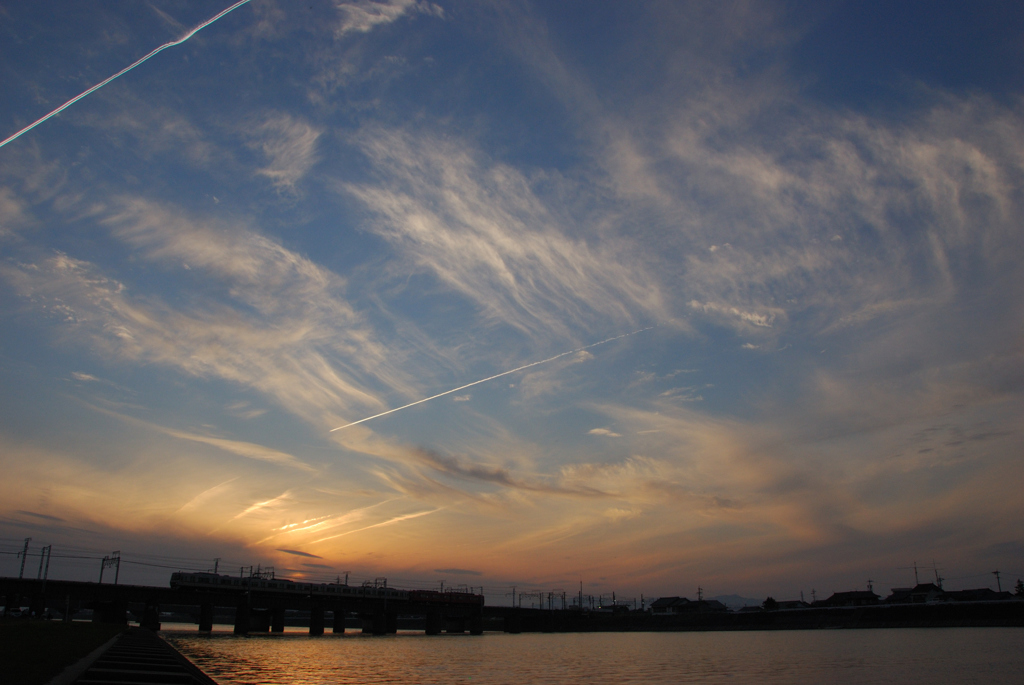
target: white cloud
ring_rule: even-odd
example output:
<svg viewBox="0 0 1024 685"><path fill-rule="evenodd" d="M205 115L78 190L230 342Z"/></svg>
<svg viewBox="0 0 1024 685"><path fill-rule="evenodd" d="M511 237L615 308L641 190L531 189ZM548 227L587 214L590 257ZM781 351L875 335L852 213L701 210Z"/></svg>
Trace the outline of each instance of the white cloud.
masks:
<svg viewBox="0 0 1024 685"><path fill-rule="evenodd" d="M622 435L605 428L595 428L588 431L588 434L601 436L608 437L622 437Z"/></svg>
<svg viewBox="0 0 1024 685"><path fill-rule="evenodd" d="M366 131L357 141L384 180L378 184L347 184L343 187L364 202L379 218L373 228L403 253L414 268L430 272L445 285L475 302L489 319L505 323L526 332L545 331L568 337L573 329L601 324L633 325L639 317L657 317L663 314L660 291L641 264L631 260L626 245L570 238L531 188L529 180L513 168L484 161L473 150L452 140L377 129Z"/></svg>
<svg viewBox="0 0 1024 685"><path fill-rule="evenodd" d="M392 23L406 14L413 12L443 18L444 10L439 5L423 0L357 0L353 2L344 2L337 4L343 18L335 34L339 37L351 32L366 33L378 26Z"/></svg>
<svg viewBox="0 0 1024 685"><path fill-rule="evenodd" d="M699 302L693 299L690 303L691 308L699 311L733 317L744 323L759 327L771 328L777 318L785 313L781 310L777 309L759 312L746 311L732 306L709 302Z"/></svg>
<svg viewBox="0 0 1024 685"><path fill-rule="evenodd" d="M24 207L22 202L10 188L4 187L0 187L0 239L14 234L16 230L27 224L27 218Z"/></svg>
<svg viewBox="0 0 1024 685"><path fill-rule="evenodd" d="M103 275L96 265L59 254L33 265L3 266L0 272L26 297L75 329L64 329L68 334L93 343L96 349L115 358L174 366L192 376L220 378L254 388L304 420L337 426L340 416L382 406L369 384L408 392L408 384L390 361L386 350L343 297L344 280L274 242L241 226L208 225L162 206L132 198L101 217L122 240L136 248L146 260L173 268L185 261L221 288L221 297L197 298L182 310L154 297L135 295L121 283Z"/></svg>
<svg viewBox="0 0 1024 685"><path fill-rule="evenodd" d="M275 114L268 117L264 122L249 133L255 143L269 160L269 164L256 172L260 175L265 176L279 189L294 192L299 181L304 177L317 161L316 146L322 131L288 114Z"/></svg>

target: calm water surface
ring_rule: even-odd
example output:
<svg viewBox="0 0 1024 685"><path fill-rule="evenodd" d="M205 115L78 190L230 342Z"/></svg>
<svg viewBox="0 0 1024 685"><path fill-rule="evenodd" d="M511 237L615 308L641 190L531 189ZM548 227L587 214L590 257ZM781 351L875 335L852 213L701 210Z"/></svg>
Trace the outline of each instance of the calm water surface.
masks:
<svg viewBox="0 0 1024 685"><path fill-rule="evenodd" d="M913 684L1024 684L1024 628L961 628L957 629L916 629L687 633L505 634L425 636L420 632L377 637L354 634L314 637L298 634L238 637L221 633L208 636L182 632L166 632L164 637L221 684L423 683L466 684L586 683L590 685L626 683Z"/></svg>

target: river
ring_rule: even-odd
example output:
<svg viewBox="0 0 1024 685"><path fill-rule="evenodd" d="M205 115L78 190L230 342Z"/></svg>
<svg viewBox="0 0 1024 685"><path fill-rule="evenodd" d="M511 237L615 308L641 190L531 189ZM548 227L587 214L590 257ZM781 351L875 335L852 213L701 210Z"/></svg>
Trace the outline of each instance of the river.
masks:
<svg viewBox="0 0 1024 685"><path fill-rule="evenodd" d="M167 631L164 637L222 685L380 683L525 685L529 683L602 685L626 683L835 684L998 684L1024 682L1024 628L935 628L925 629L636 633L504 634L426 636L415 632L375 637L352 633L314 637L297 633L240 637L228 634Z"/></svg>

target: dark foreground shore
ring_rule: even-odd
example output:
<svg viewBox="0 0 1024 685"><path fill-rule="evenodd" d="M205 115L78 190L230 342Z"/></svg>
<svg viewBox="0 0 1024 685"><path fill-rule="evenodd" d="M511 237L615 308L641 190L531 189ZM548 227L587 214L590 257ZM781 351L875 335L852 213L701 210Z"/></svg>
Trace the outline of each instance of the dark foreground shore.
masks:
<svg viewBox="0 0 1024 685"><path fill-rule="evenodd" d="M45 683L125 630L125 626L76 622L66 623L13 618L0 620L0 661L3 671L0 681L21 684Z"/></svg>
<svg viewBox="0 0 1024 685"><path fill-rule="evenodd" d="M70 685L80 679L90 682L179 683L194 685L217 685L173 647L148 629L92 623L69 623L16 619L0 621L0 682L22 685L42 685L53 682Z"/></svg>

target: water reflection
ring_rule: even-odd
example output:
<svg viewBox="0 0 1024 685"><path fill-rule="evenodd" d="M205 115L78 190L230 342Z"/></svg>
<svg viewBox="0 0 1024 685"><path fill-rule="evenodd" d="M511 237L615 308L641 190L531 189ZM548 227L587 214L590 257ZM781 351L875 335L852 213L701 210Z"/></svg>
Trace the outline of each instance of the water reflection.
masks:
<svg viewBox="0 0 1024 685"><path fill-rule="evenodd" d="M592 685L619 683L918 683L932 685L948 683L1018 683L1024 668L1024 629L1018 628L698 633L504 634L426 636L419 632L378 637L353 634L313 637L297 634L238 637L226 634L166 633L165 637L222 685L278 683L410 683L561 684L583 682Z"/></svg>

